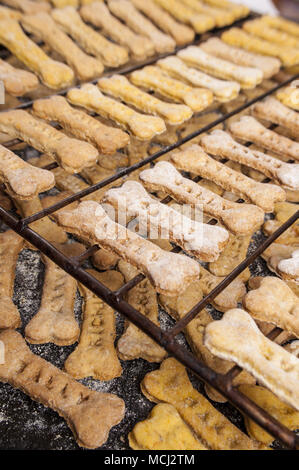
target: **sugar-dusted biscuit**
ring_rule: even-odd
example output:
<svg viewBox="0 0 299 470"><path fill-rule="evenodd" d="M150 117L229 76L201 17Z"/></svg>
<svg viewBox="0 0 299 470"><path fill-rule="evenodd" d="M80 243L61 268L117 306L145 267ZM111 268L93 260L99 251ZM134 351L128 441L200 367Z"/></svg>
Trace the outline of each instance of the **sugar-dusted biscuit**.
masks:
<svg viewBox="0 0 299 470"><path fill-rule="evenodd" d="M20 20L22 16L22 14L21 12L11 8L6 7L1 5L0 8L0 19L9 19Z"/></svg>
<svg viewBox="0 0 299 470"><path fill-rule="evenodd" d="M299 249L293 252L290 258L288 258L280 260L277 266L278 271L284 279L295 280L298 284L299 280Z"/></svg>
<svg viewBox="0 0 299 470"><path fill-rule="evenodd" d="M13 54L31 70L35 72L46 86L53 89L60 89L68 87L73 83L74 77L73 71L70 67L63 63L55 61L46 55L44 51L29 38L25 34L16 20L4 19L2 24L0 20L0 44L4 45Z"/></svg>
<svg viewBox="0 0 299 470"><path fill-rule="evenodd" d="M290 109L278 100L272 97L268 97L263 101L257 102L251 107L251 111L253 115L259 119L263 119L282 126L288 129L290 129L291 133L295 135L299 133L299 117L298 113Z"/></svg>
<svg viewBox="0 0 299 470"><path fill-rule="evenodd" d="M174 17L164 10L157 4L152 0L131 0L135 7L139 10L149 18L163 31L173 37L177 45L180 46L187 44L193 41L195 36L195 33L192 28L179 22L174 19Z"/></svg>
<svg viewBox="0 0 299 470"><path fill-rule="evenodd" d="M71 38L60 29L48 13L39 13L35 15L24 15L21 22L25 30L39 38L53 50L65 59L66 63L75 71L76 75L80 80L87 81L100 76L104 69L103 64L96 58L88 55L81 50Z"/></svg>
<svg viewBox="0 0 299 470"><path fill-rule="evenodd" d="M179 58L175 56L172 56L158 61L157 65L167 72L171 76L176 78L185 80L193 86L198 87L203 87L211 90L217 99L222 102L230 101L232 99L236 98L240 90L240 84L236 82L220 80L204 73L196 69L189 67Z"/></svg>
<svg viewBox="0 0 299 470"><path fill-rule="evenodd" d="M259 183L234 170L210 157L204 152L203 148L197 145L193 145L180 152L176 152L171 155L171 160L179 169L190 172L213 181L220 186L238 196L248 202L253 203L260 207L266 212L273 212L275 202L284 201L286 197L285 193L283 189L275 185ZM222 131L213 131L216 132L224 132Z"/></svg>
<svg viewBox="0 0 299 470"><path fill-rule="evenodd" d="M235 309L225 313L221 320L210 323L205 330L205 344L211 352L223 359L232 360L249 372L263 385L273 392L278 397L291 406L298 410L299 408L298 372L299 368L299 360L280 346L268 339L261 333L252 317L246 311L239 309ZM239 339L247 338L243 341Z"/></svg>
<svg viewBox="0 0 299 470"><path fill-rule="evenodd" d="M92 391L69 376L39 356L32 353L19 333L8 329L0 334L0 340L4 343L5 351L5 363L0 366L0 380L5 383L9 383L13 386L21 390L33 399L51 408L64 418L73 432L77 442L80 446L88 448L98 448L107 440L110 429L123 419L125 408L123 400L112 394Z"/></svg>
<svg viewBox="0 0 299 470"><path fill-rule="evenodd" d="M155 91L159 94L169 99L184 103L188 106L195 112L199 112L208 107L213 101L213 93L209 90L201 88L196 88L186 84L176 79L171 78L169 75L160 68L155 66L147 66L141 70L137 70L132 73L130 77L131 80L135 85L143 87L147 89Z"/></svg>
<svg viewBox="0 0 299 470"><path fill-rule="evenodd" d="M190 65L198 68L205 72L220 78L237 81L241 86L243 88L248 89L254 88L263 81L263 75L262 71L256 68L240 66L206 53L201 47L195 46L189 46L189 47L178 52L178 57Z"/></svg>
<svg viewBox="0 0 299 470"><path fill-rule="evenodd" d="M27 93L31 92L37 88L39 83L37 77L33 74L25 70L19 69L14 67L7 62L0 59L0 79L3 83L5 88L5 92L13 96L22 96ZM1 9L0 11L0 19L1 17Z"/></svg>
<svg viewBox="0 0 299 470"><path fill-rule="evenodd" d="M263 23L270 25L270 26L299 38L299 28L298 24L292 21L286 19L280 16L270 16L266 15L261 17L261 19Z"/></svg>
<svg viewBox="0 0 299 470"><path fill-rule="evenodd" d="M240 4L235 4L235 2L232 2L228 0L203 0L208 4L226 11L228 10L232 12L234 14L235 20L240 19L247 16L250 12L250 10L246 5Z"/></svg>
<svg viewBox="0 0 299 470"><path fill-rule="evenodd" d="M80 285L80 291L84 299L83 319L78 346L68 357L64 365L65 370L76 379L81 379L87 377L91 377L97 380L109 381L122 374L122 368L115 351L114 344L116 334L115 329L115 318L113 309L84 286ZM123 283L123 277L119 272L113 271L109 271L102 273L92 270L88 270L88 273L95 277L100 282L113 291L119 289Z"/></svg>
<svg viewBox="0 0 299 470"><path fill-rule="evenodd" d="M70 138L60 131L41 120L34 117L26 111L20 110L12 110L0 114L0 130L8 134L13 139L19 139L29 144L41 152L49 153L64 169L70 173L75 173L80 172L83 168L95 164L98 159L98 150L90 144L79 140Z"/></svg>
<svg viewBox="0 0 299 470"><path fill-rule="evenodd" d="M263 78L267 79L278 73L282 64L279 59L273 57L269 57L257 54L235 47L229 45L217 37L213 37L201 44L201 49L211 55L234 63L238 65L260 69L263 73Z"/></svg>
<svg viewBox="0 0 299 470"><path fill-rule="evenodd" d="M262 125L258 120L250 116L243 116L240 120L229 123L229 131L237 138L245 142L250 141L277 154L281 154L288 157L293 160L299 160L299 143L293 141L286 137L280 135Z"/></svg>
<svg viewBox="0 0 299 470"><path fill-rule="evenodd" d="M157 53L168 53L174 51L176 43L172 37L162 32L148 19L135 8L134 4L127 0L108 0L108 6L112 13L123 21L132 29L139 34L142 34L150 39L154 45L155 49Z"/></svg>
<svg viewBox="0 0 299 470"><path fill-rule="evenodd" d="M87 53L93 55L101 60L106 66L113 67L118 67L124 64L128 61L128 53L127 49L107 40L104 36L83 22L79 14L74 7L68 6L61 9L54 9L51 13L53 18L65 32L71 36Z"/></svg>
<svg viewBox="0 0 299 470"><path fill-rule="evenodd" d="M45 12L50 11L51 7L47 1L40 1L38 2L30 0L5 0L2 2L10 7L11 7L21 11L26 14L33 14L37 13L41 11Z"/></svg>
<svg viewBox="0 0 299 470"><path fill-rule="evenodd" d="M195 437L190 429L181 418L175 407L166 403L162 403L155 406L147 419L136 424L132 431L128 435L130 447L135 450L191 450L207 450L205 446Z"/></svg>
<svg viewBox="0 0 299 470"><path fill-rule="evenodd" d="M85 21L90 23L99 28L104 33L119 44L128 48L133 58L139 61L144 60L148 57L152 56L155 52L154 45L151 40L143 35L134 32L110 13L108 8L104 2L94 2L84 6L80 10L80 14Z"/></svg>
<svg viewBox="0 0 299 470"><path fill-rule="evenodd" d="M182 418L191 429L196 438L205 445L208 449L219 450L252 450L261 448L261 445L244 434L217 410L213 407L209 401L192 386L187 374L186 369L173 358L168 358L162 364L159 370L148 373L143 380L141 384L141 388L146 397L157 403L166 403L174 406Z"/></svg>
<svg viewBox="0 0 299 470"><path fill-rule="evenodd" d="M259 37L273 43L276 43L280 45L283 44L283 47L298 48L299 44L299 39L286 32L281 31L271 26L266 24L261 18L259 18L243 23L243 29L249 33Z"/></svg>
<svg viewBox="0 0 299 470"><path fill-rule="evenodd" d="M276 95L276 96L280 102L281 101L284 105L297 111L299 111L299 81L297 80L293 82L288 86L279 90L278 91Z"/></svg>
<svg viewBox="0 0 299 470"><path fill-rule="evenodd" d="M299 190L299 165L292 163L285 163L258 150L254 150L240 144L233 139L229 133L220 130L216 130L209 134L204 136L201 140L201 144L205 151L211 155L228 159L259 171L285 188L293 190Z"/></svg>
<svg viewBox="0 0 299 470"><path fill-rule="evenodd" d="M0 181L4 182L8 192L11 196L20 199L32 199L38 194L52 188L55 184L55 180L53 174L48 171L33 167L21 158L0 144Z"/></svg>
<svg viewBox="0 0 299 470"><path fill-rule="evenodd" d="M141 172L139 177L148 190L153 192L160 191L172 196L177 202L191 205L200 208L204 213L216 218L234 234L245 235L251 233L263 223L264 218L264 214L262 210L256 206L236 203L226 200L209 190L200 186L191 180L183 177L174 166L167 162L159 162L152 169L148 169Z"/></svg>
<svg viewBox="0 0 299 470"><path fill-rule="evenodd" d="M268 269L275 273L284 280L288 280L287 277L283 271L279 271L278 268L279 263L283 260L287 260L291 258L293 254L296 250L296 246L290 245L286 245L278 243L273 243L262 253L262 257L267 263Z"/></svg>
<svg viewBox="0 0 299 470"><path fill-rule="evenodd" d="M119 149L125 147L129 142L129 136L121 130L113 127L109 127L103 124L98 120L88 114L69 105L66 99L61 96L53 96L47 99L36 100L33 104L33 111L36 116L48 121L56 121L69 133L80 139L87 141L98 148L100 153L112 155ZM99 159L101 162L101 155Z"/></svg>
<svg viewBox="0 0 299 470"><path fill-rule="evenodd" d="M93 244L98 244L104 248L116 254L136 267L148 277L158 292L174 295L183 290L194 280L199 277L200 268L198 263L184 255L165 252L147 240L143 239L133 232L116 223L107 215L102 206L95 202L90 201L86 202L82 202L77 209L71 211L65 210L64 212L60 211L55 217L59 225L60 225L70 232L83 237Z"/></svg>
<svg viewBox="0 0 299 470"><path fill-rule="evenodd" d="M0 312L0 330L8 328L18 328L21 324L21 318L17 308L12 300L14 285L15 269L19 253L23 247L24 243L24 240L11 230L9 230L0 234Z"/></svg>
<svg viewBox="0 0 299 470"><path fill-rule="evenodd" d="M90 84L86 84L79 89L73 89L68 92L67 97L72 104L80 106L97 113L106 118L116 122L125 129L127 129L137 138L141 140L151 140L155 135L159 135L166 131L166 127L164 122L161 118L154 116L150 116L141 114L121 103L102 94L98 87Z"/></svg>

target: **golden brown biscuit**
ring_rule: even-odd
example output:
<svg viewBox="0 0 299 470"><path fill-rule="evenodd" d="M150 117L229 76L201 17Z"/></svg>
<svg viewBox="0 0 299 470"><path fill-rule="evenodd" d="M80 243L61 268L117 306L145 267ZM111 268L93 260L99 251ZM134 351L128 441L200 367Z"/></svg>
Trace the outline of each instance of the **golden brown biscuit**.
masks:
<svg viewBox="0 0 299 470"><path fill-rule="evenodd" d="M16 68L11 65L7 62L0 59L0 79L3 83L5 88L5 92L13 96L22 96L27 93L29 93L37 88L39 83L36 76L30 72Z"/></svg>
<svg viewBox="0 0 299 470"><path fill-rule="evenodd" d="M265 23L262 18L257 18L257 19L246 22L243 25L243 29L249 33L259 37L273 43L276 43L285 47L298 48L299 43L299 39L286 32L281 31Z"/></svg>
<svg viewBox="0 0 299 470"><path fill-rule="evenodd" d="M0 19L9 19L20 20L21 16L22 18L22 14L20 11L14 10L15 9L5 7L1 5L0 8Z"/></svg>
<svg viewBox="0 0 299 470"><path fill-rule="evenodd" d="M38 3L34 1L30 0L5 0L2 2L10 7L15 8L22 11L23 13L28 14L33 14L37 13L41 11L46 12L50 10L51 6L45 1L39 1Z"/></svg>
<svg viewBox="0 0 299 470"><path fill-rule="evenodd" d="M239 19L247 16L250 12L249 8L245 5L239 4L235 4L235 3L228 0L204 0L204 2L215 7L222 9L226 11L228 10L234 14L235 19Z"/></svg>
<svg viewBox="0 0 299 470"><path fill-rule="evenodd" d="M271 122L282 126L287 129L289 129L292 135L298 135L299 129L299 117L298 113L290 109L284 105L278 100L272 97L268 97L263 101L257 103L252 106L251 109L252 114L259 119L264 119Z"/></svg>

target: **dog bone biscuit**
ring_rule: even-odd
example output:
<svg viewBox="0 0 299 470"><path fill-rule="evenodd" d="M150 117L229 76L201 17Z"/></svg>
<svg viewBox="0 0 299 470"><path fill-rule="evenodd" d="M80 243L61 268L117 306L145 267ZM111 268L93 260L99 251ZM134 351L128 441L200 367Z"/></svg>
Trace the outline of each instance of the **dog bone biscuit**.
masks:
<svg viewBox="0 0 299 470"><path fill-rule="evenodd" d="M192 110L187 106L180 104L166 103L151 95L141 90L130 83L127 78L121 75L114 75L108 78L103 78L98 81L98 87L107 94L120 99L124 102L135 107L145 113L157 115L165 120L170 125L178 125L190 119L193 114Z"/></svg>
<svg viewBox="0 0 299 470"><path fill-rule="evenodd" d="M19 253L23 247L24 243L23 239L17 235L11 230L9 230L0 234L0 312L1 310L0 319L0 330L10 328L18 328L21 324L21 319L17 308L12 300L14 285L15 269Z"/></svg>
<svg viewBox="0 0 299 470"><path fill-rule="evenodd" d="M298 80L297 80L293 82L288 86L282 89L281 89L277 92L276 97L285 105L297 111L299 111L299 84Z"/></svg>
<svg viewBox="0 0 299 470"><path fill-rule="evenodd" d="M204 50L197 46L190 46L187 48L178 52L177 56L188 64L199 68L205 72L216 76L220 78L237 81L240 84L242 88L248 89L254 88L263 81L263 74L261 70L255 68L249 67L238 66L222 59L220 59L205 52Z"/></svg>
<svg viewBox="0 0 299 470"><path fill-rule="evenodd" d="M217 57L234 63L238 65L260 69L263 73L263 78L266 79L270 78L278 73L282 64L279 59L273 57L269 57L249 52L239 48L231 46L227 44L217 37L214 37L201 44L200 48L207 53Z"/></svg>
<svg viewBox="0 0 299 470"><path fill-rule="evenodd" d="M275 202L280 201L284 201L286 197L285 193L283 189L275 185L259 183L236 171L208 156L200 146L196 145L192 145L181 152L172 153L171 158L174 163L179 169L190 172L213 181L220 186L245 200L258 206L266 212L273 212Z"/></svg>
<svg viewBox="0 0 299 470"><path fill-rule="evenodd" d="M136 424L132 431L128 435L130 447L135 450L207 450L205 446L199 441L195 437L189 428L182 419L176 409L171 405L162 403L155 406L147 419Z"/></svg>
<svg viewBox="0 0 299 470"><path fill-rule="evenodd" d="M162 364L159 370L148 373L143 380L141 384L141 388L146 397L157 403L161 402L173 405L176 409L182 418L191 429L196 438L205 446L209 449L218 450L239 450L243 449L252 450L260 448L260 444L252 440L244 434L210 404L211 403L192 386L188 377L186 369L173 358L168 358Z"/></svg>
<svg viewBox="0 0 299 470"><path fill-rule="evenodd" d="M257 170L284 187L293 190L299 190L299 165L291 163L284 163L260 151L249 148L238 143L226 132L220 130L216 130L209 134L201 138L201 144L205 151L211 155L229 159Z"/></svg>
<svg viewBox="0 0 299 470"><path fill-rule="evenodd" d="M111 42L95 30L84 23L75 8L71 6L68 6L62 9L54 9L51 13L53 18L65 32L71 36L87 53L93 55L101 60L106 66L113 67L118 67L124 64L128 61L128 54L127 49Z"/></svg>
<svg viewBox="0 0 299 470"><path fill-rule="evenodd" d="M0 59L0 79L3 83L7 93L13 96L21 96L34 90L37 88L39 83L37 77L32 73L25 70L18 69L14 67L7 62Z"/></svg>
<svg viewBox="0 0 299 470"><path fill-rule="evenodd" d="M31 352L20 334L11 330L0 333L0 339L5 345L5 364L0 365L0 380L5 383L9 383L13 386L20 389L34 400L57 411L66 421L73 432L78 444L83 447L90 448L98 448L107 440L110 429L123 419L125 408L123 400L115 395L111 394L92 391L69 376L45 360Z"/></svg>
<svg viewBox="0 0 299 470"><path fill-rule="evenodd" d="M291 258L280 260L277 267L279 272L285 279L294 280L299 283L299 250L295 250L292 254Z"/></svg>
<svg viewBox="0 0 299 470"><path fill-rule="evenodd" d="M299 360L294 356L286 351L280 346L270 340L263 335L250 315L242 309L235 309L225 313L221 321L216 321L207 326L205 333L205 344L211 352L223 359L232 360L256 377L259 382L270 390L282 400L291 406L298 410L299 406L298 378Z"/></svg>
<svg viewBox="0 0 299 470"><path fill-rule="evenodd" d="M256 19L243 23L243 29L247 32L255 36L257 36L270 42L279 44L283 44L283 47L298 48L299 43L299 39L286 32L279 31L279 30L268 25L261 19Z"/></svg>
<svg viewBox="0 0 299 470"><path fill-rule="evenodd" d="M141 172L139 177L148 190L153 192L160 191L172 196L177 202L191 205L200 208L203 212L216 218L232 232L235 234L244 235L251 233L263 223L264 218L264 214L262 210L256 206L236 203L226 200L209 190L200 186L191 180L183 177L174 166L167 162L159 162L152 168Z"/></svg>
<svg viewBox="0 0 299 470"><path fill-rule="evenodd" d="M280 277L285 280L287 280L283 272L278 272L278 265L280 261L285 260L291 258L293 254L297 247L290 245L286 245L278 243L274 243L263 252L261 256L267 263L269 270L275 273Z"/></svg>
<svg viewBox="0 0 299 470"><path fill-rule="evenodd" d="M134 71L130 77L131 81L136 85L155 91L169 99L184 103L188 106L195 112L199 112L208 107L213 101L213 95L211 91L203 88L194 88L182 82L172 78L158 67L152 66L148 66L140 70Z"/></svg>
<svg viewBox="0 0 299 470"><path fill-rule="evenodd" d="M62 57L63 57L69 66L73 69L80 80L87 81L100 76L104 69L103 64L97 59L84 53L69 36L66 35L56 24L49 13L39 13L35 15L27 15L23 17L21 22L26 31L33 34L39 38Z"/></svg>
<svg viewBox="0 0 299 470"><path fill-rule="evenodd" d="M82 180L82 179L68 173L64 170L59 167L53 170L55 177L56 185L60 190L64 191L68 191L73 194L74 194L88 188L90 186ZM103 191L99 190L99 191L94 192L89 195L84 197L83 200L92 200L100 202L103 196Z"/></svg>
<svg viewBox="0 0 299 470"><path fill-rule="evenodd" d="M2 2L10 7L11 7L21 11L26 14L34 14L43 11L45 12L50 10L51 6L46 2L48 1L39 1L38 3L34 1L30 0L5 0Z"/></svg>
<svg viewBox="0 0 299 470"><path fill-rule="evenodd" d="M147 231L148 230L153 234L150 238L168 238L173 242L177 244L185 251L191 255L199 258L204 261L216 260L228 241L228 232L223 228L202 223L185 216L168 206L159 202L151 197L140 183L132 181L127 181L121 188L111 189L107 191L104 197L103 202L110 204L117 210L131 218L138 217L139 225Z"/></svg>
<svg viewBox="0 0 299 470"><path fill-rule="evenodd" d="M121 130L113 127L108 127L86 113L70 106L65 98L61 96L52 96L52 98L37 100L33 103L33 110L35 115L45 120L57 122L69 133L80 139L87 141L98 148L100 153L112 155L119 149L125 147L129 142L129 136Z"/></svg>
<svg viewBox="0 0 299 470"><path fill-rule="evenodd" d="M53 60L45 54L43 50L38 46L29 38L25 35L18 22L14 20L5 19L2 24L0 20L0 43L4 46L31 70L35 72L46 86L53 89L60 89L68 87L73 83L74 77L73 70L65 64Z"/></svg>
<svg viewBox="0 0 299 470"><path fill-rule="evenodd" d="M270 16L266 15L261 17L261 20L266 24L270 25L270 26L282 31L286 32L294 36L299 38L299 27L295 22L291 21L288 20L280 16L274 17L276 16Z"/></svg>
<svg viewBox="0 0 299 470"><path fill-rule="evenodd" d="M254 116L259 119L263 119L280 125L291 130L291 132L298 135L299 131L299 117L298 113L290 109L278 100L272 97L268 97L266 100L257 103L252 106L251 110Z"/></svg>
<svg viewBox="0 0 299 470"><path fill-rule="evenodd" d="M97 380L109 381L122 374L122 368L118 359L114 346L115 336L116 336L114 310L98 297L81 284L80 291L84 298L83 321L78 345L74 351L70 354L65 363L64 367L66 371L76 379L81 379L87 377L91 377ZM109 271L102 273L92 270L86 270L100 282L113 291L119 289L123 284L123 278L121 274L115 271Z"/></svg>
<svg viewBox="0 0 299 470"><path fill-rule="evenodd" d="M119 260L119 257L110 252L103 249L99 249L97 252L92 255L92 262L93 266L100 270L108 270L114 268L117 264Z"/></svg>
<svg viewBox="0 0 299 470"><path fill-rule="evenodd" d="M163 31L173 37L173 38L178 46L181 46L193 41L195 36L194 32L189 26L182 24L174 19L174 17L168 13L152 0L131 0L135 7L151 20Z"/></svg>
<svg viewBox="0 0 299 470"><path fill-rule="evenodd" d="M123 21L132 29L139 34L141 34L149 38L153 43L157 53L165 53L174 51L176 45L174 39L168 35L162 32L154 26L154 24L144 16L135 8L134 4L127 0L108 0L108 6L112 13Z"/></svg>
<svg viewBox="0 0 299 470"><path fill-rule="evenodd" d="M188 6L195 11L200 14L206 14L212 17L215 21L215 25L219 28L230 25L234 22L234 15L231 10L226 10L218 8L214 6L207 5L206 3L200 2L197 0L183 0L183 3Z"/></svg>
<svg viewBox="0 0 299 470"><path fill-rule="evenodd" d="M0 8L0 19L9 19L20 20L22 16L22 13L19 11L6 7L1 5Z"/></svg>
<svg viewBox="0 0 299 470"><path fill-rule="evenodd" d="M158 292L174 295L183 290L194 280L199 276L200 269L198 263L184 255L169 253L165 252L147 240L143 239L133 232L129 231L124 227L112 221L101 206L95 202L90 201L86 202L82 202L76 210L70 211L66 210L54 215L58 223L68 231L88 239L93 244L98 244L124 259L135 266L147 276Z"/></svg>
<svg viewBox="0 0 299 470"><path fill-rule="evenodd" d="M101 2L95 2L91 4L83 6L80 10L80 14L85 21L90 23L99 28L112 39L121 45L127 47L135 60L141 61L153 55L155 51L154 45L150 39L142 35L134 33L133 31L112 15L111 15L107 6Z"/></svg>
<svg viewBox="0 0 299 470"><path fill-rule="evenodd" d="M80 172L83 168L95 164L98 158L98 151L91 144L75 139L70 138L60 131L49 125L41 120L34 117L26 111L20 110L14 110L1 113L0 118L0 130L8 134L13 139L17 138L29 144L41 152L45 152L51 155L64 169L70 173Z"/></svg>
<svg viewBox="0 0 299 470"><path fill-rule="evenodd" d="M175 56L172 56L158 61L157 65L167 72L167 73L175 78L182 79L197 87L203 87L211 90L217 99L222 102L229 101L237 97L240 90L240 85L236 82L231 82L217 79L193 68L188 67L182 60Z"/></svg>
<svg viewBox="0 0 299 470"><path fill-rule="evenodd" d="M204 0L206 4L207 3L213 6L227 11L227 10L231 11L234 15L235 20L240 19L247 16L250 12L249 8L246 5L236 4L233 2L226 0Z"/></svg>
<svg viewBox="0 0 299 470"><path fill-rule="evenodd" d="M129 130L134 136L140 140L151 140L155 135L164 133L166 130L165 122L159 117L145 115L138 113L131 108L115 100L103 95L97 86L87 84L78 89L73 89L68 92L67 97L72 104L80 106L95 112L108 119L111 119L124 128Z"/></svg>

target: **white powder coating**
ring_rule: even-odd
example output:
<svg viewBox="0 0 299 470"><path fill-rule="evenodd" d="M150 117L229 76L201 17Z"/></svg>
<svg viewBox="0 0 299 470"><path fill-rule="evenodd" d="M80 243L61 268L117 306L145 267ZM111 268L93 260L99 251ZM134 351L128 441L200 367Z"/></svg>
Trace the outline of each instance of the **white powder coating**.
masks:
<svg viewBox="0 0 299 470"><path fill-rule="evenodd" d="M286 274L297 281L298 283L299 279L299 250L295 250L292 255L292 257L288 259L282 260L279 262L278 267L279 271L280 271Z"/></svg>

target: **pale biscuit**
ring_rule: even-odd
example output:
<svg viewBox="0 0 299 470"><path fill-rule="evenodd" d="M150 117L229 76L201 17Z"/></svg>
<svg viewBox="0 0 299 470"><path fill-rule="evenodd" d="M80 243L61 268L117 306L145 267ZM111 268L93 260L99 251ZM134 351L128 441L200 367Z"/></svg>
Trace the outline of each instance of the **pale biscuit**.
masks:
<svg viewBox="0 0 299 470"><path fill-rule="evenodd" d="M22 14L21 12L1 5L0 8L0 19L9 19L20 20L22 16Z"/></svg>
<svg viewBox="0 0 299 470"><path fill-rule="evenodd" d="M31 352L20 334L11 330L0 333L0 340L4 343L5 351L5 364L0 365L0 380L5 383L9 383L13 386L21 390L35 400L51 408L64 418L73 432L78 444L83 447L90 448L96 448L102 445L107 440L110 429L121 421L124 416L125 408L123 400L112 394L92 391L69 376L45 360Z"/></svg>
<svg viewBox="0 0 299 470"><path fill-rule="evenodd" d="M278 73L282 64L279 59L249 52L239 48L228 45L220 39L216 37L212 37L205 42L201 44L201 49L213 56L232 62L238 65L260 69L263 73L263 78L266 79L270 78Z"/></svg>
<svg viewBox="0 0 299 470"><path fill-rule="evenodd" d="M290 130L293 135L298 135L299 131L299 117L298 113L290 109L284 105L278 100L272 97L268 97L263 101L257 103L252 106L251 111L254 116L260 119L264 119L271 122L282 126Z"/></svg>
<svg viewBox="0 0 299 470"><path fill-rule="evenodd" d="M207 73L211 74L219 78L237 81L241 86L243 88L254 88L263 81L263 75L262 71L256 68L250 67L239 66L232 63L216 57L205 52L201 47L195 46L190 46L187 48L178 52L177 56L188 64L196 67Z"/></svg>
<svg viewBox="0 0 299 470"><path fill-rule="evenodd" d="M200 14L206 14L214 19L216 27L220 28L232 24L234 21L234 14L231 10L227 9L228 10L221 9L214 6L211 6L197 0L183 0L183 3L188 6L195 11Z"/></svg>
<svg viewBox="0 0 299 470"><path fill-rule="evenodd" d="M57 130L53 127L43 121L36 118L27 112L22 110L15 110L0 113L0 130L8 134L13 139L19 139L29 144L41 152L45 152L52 156L67 172L72 173L80 172L83 168L95 164L98 159L98 150L90 144L76 139L70 138L62 132Z"/></svg>
<svg viewBox="0 0 299 470"><path fill-rule="evenodd" d="M221 8L221 9L230 11L233 13L236 20L245 17L250 13L250 9L245 5L239 4L235 4L235 3L228 0L204 0L206 4L207 3L215 7Z"/></svg>
<svg viewBox="0 0 299 470"><path fill-rule="evenodd" d="M155 52L154 46L151 40L143 35L134 33L133 31L112 15L110 13L108 8L104 2L94 2L84 6L80 10L80 14L85 21L92 24L97 27L104 33L119 44L127 48L134 59L139 61L144 60L148 57L152 56Z"/></svg>
<svg viewBox="0 0 299 470"><path fill-rule="evenodd" d="M18 22L16 20L4 19L2 24L0 20L0 44L4 45L15 56L31 70L36 73L45 86L54 89L61 89L70 86L74 80L74 72L68 65L55 61L46 55L42 49L26 36Z"/></svg>
<svg viewBox="0 0 299 470"><path fill-rule="evenodd" d="M130 447L135 450L208 450L201 442L197 440L190 429L185 423L172 405L162 403L155 406L147 419L136 424L132 431L128 435Z"/></svg>
<svg viewBox="0 0 299 470"><path fill-rule="evenodd" d="M123 21L132 29L139 34L141 34L149 38L153 43L157 53L168 53L174 51L176 45L174 39L170 36L162 32L148 19L144 16L135 8L134 4L127 0L108 0L108 6L112 13Z"/></svg>
<svg viewBox="0 0 299 470"><path fill-rule="evenodd" d="M285 105L297 111L299 111L299 84L298 80L294 81L290 85L285 88L278 90L277 94L276 95L278 99L279 100Z"/></svg>
<svg viewBox="0 0 299 470"><path fill-rule="evenodd" d="M38 2L30 0L5 0L2 2L10 7L11 7L21 11L26 14L33 14L37 13L41 11L48 12L51 8L51 6L46 2L48 1L40 1Z"/></svg>
<svg viewBox="0 0 299 470"><path fill-rule="evenodd" d="M3 83L5 88L5 92L13 96L22 96L33 91L38 87L39 83L37 77L33 74L25 70L19 69L14 67L7 62L0 59L0 79ZM1 9L0 11L0 19L1 17Z"/></svg>
<svg viewBox="0 0 299 470"><path fill-rule="evenodd" d="M274 243L279 243L279 244L299 246L299 225L298 223L294 223L291 227L284 232L281 236L276 239ZM282 224L276 220L269 220L264 223L263 227L263 231L267 236L272 235L275 231L279 229Z"/></svg>
<svg viewBox="0 0 299 470"><path fill-rule="evenodd" d="M196 87L203 87L211 90L217 99L221 102L229 101L237 97L240 90L240 84L236 82L219 80L198 70L187 66L182 60L175 56L172 56L158 61L157 65L167 72L170 75L176 78L184 80Z"/></svg>
<svg viewBox="0 0 299 470"><path fill-rule="evenodd" d="M115 318L113 309L97 296L90 291L85 286L79 285L80 291L84 299L83 320L78 346L68 357L64 365L65 370L76 379L81 379L87 377L91 377L97 380L109 381L116 377L122 376L122 368L115 351L114 344L116 334L115 329ZM99 273L93 270L86 270L100 282L113 291L119 289L123 284L123 278L121 274L115 271L110 271L103 273Z"/></svg>
<svg viewBox="0 0 299 470"><path fill-rule="evenodd" d="M117 123L125 129L130 131L136 138L143 141L150 140L155 136L161 134L166 131L166 127L164 121L158 117L145 115L138 113L131 108L115 100L103 95L97 86L87 84L78 89L73 89L68 92L67 97L72 104L83 107Z"/></svg>
<svg viewBox="0 0 299 470"><path fill-rule="evenodd" d="M173 358L169 358L164 361L159 370L148 373L143 380L141 384L141 388L146 397L157 403L161 402L173 405L199 441L203 443L208 449L219 450L252 450L261 448L261 445L254 441L244 434L210 404L211 403L192 386L188 377L186 369Z"/></svg>
<svg viewBox="0 0 299 470"><path fill-rule="evenodd" d="M201 88L194 88L178 80L172 78L157 66L148 66L140 70L134 71L130 76L131 81L136 85L157 92L162 96L180 103L184 103L188 106L195 112L199 112L208 107L213 101L213 93L209 90Z"/></svg>
<svg viewBox="0 0 299 470"><path fill-rule="evenodd" d="M288 33L299 38L299 25L294 22L286 19L280 16L272 16L264 15L266 16L262 16L261 21L262 19L263 23L267 24L277 29Z"/></svg>
<svg viewBox="0 0 299 470"><path fill-rule="evenodd" d="M114 75L108 78L103 78L99 80L97 84L101 91L107 94L119 99L128 104L148 114L152 114L163 118L168 125L179 125L188 120L192 117L193 111L186 105L169 103L162 101L148 93L146 93L138 88L131 84L127 78L121 75Z"/></svg>
<svg viewBox="0 0 299 470"><path fill-rule="evenodd" d="M67 64L75 71L76 75L80 80L87 81L100 76L104 69L103 64L97 59L84 53L69 36L60 29L48 13L39 13L35 15L24 15L21 22L27 32L33 34L40 39L54 51L64 58Z"/></svg>
<svg viewBox="0 0 299 470"><path fill-rule="evenodd" d="M174 166L167 162L158 162L154 168L142 171L139 177L148 190L154 192L161 191L170 195L179 203L189 204L200 209L205 213L217 219L234 234L246 235L255 231L263 222L264 218L264 214L262 210L256 206L236 203L226 200L209 190L200 186L191 180L183 177Z"/></svg>
<svg viewBox="0 0 299 470"><path fill-rule="evenodd" d="M298 284L299 280L299 250L295 250L290 258L280 260L277 266L278 271L281 275L283 278L296 281Z"/></svg>
<svg viewBox="0 0 299 470"><path fill-rule="evenodd" d="M286 32L281 31L277 29L266 24L261 18L256 19L243 23L243 29L249 33L259 37L273 43L277 43L279 45L283 44L284 47L288 47L296 49L299 45L299 39Z"/></svg>
<svg viewBox="0 0 299 470"><path fill-rule="evenodd" d="M234 309L226 313L220 321L213 322L205 329L205 344L211 352L223 359L232 360L249 372L263 385L273 392L278 397L291 406L298 410L299 408L298 374L299 366L299 360L280 346L265 337L260 331L251 316L243 310L239 309ZM240 338L246 338L246 341L240 341Z"/></svg>
<svg viewBox="0 0 299 470"><path fill-rule="evenodd" d="M10 328L18 328L21 324L21 318L18 310L12 300L14 285L15 270L18 256L24 244L24 240L11 230L9 230L0 234L0 312L1 310L0 319L0 330Z"/></svg>
<svg viewBox="0 0 299 470"><path fill-rule="evenodd" d="M102 247L107 249L132 264L147 276L158 292L172 295L176 295L185 289L194 280L199 277L200 269L199 264L195 261L183 255L165 252L147 240L145 240L122 226L112 221L101 206L95 202L90 201L88 202L82 202L77 209L70 211L66 210L55 215L55 220L68 231L88 239L91 244L98 244Z"/></svg>
<svg viewBox="0 0 299 470"><path fill-rule="evenodd" d="M296 247L291 245L286 245L277 243L273 243L273 244L263 252L261 256L267 263L268 269L275 273L284 280L288 280L284 272L278 269L279 264L281 261L290 259L295 251L296 251Z"/></svg>

